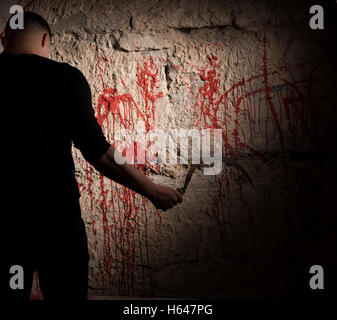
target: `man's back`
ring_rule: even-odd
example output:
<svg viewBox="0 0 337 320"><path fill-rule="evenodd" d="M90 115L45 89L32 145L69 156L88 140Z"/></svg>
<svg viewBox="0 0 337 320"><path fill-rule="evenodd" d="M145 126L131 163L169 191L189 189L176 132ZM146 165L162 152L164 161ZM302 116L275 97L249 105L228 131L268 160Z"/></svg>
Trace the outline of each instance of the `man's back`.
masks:
<svg viewBox="0 0 337 320"><path fill-rule="evenodd" d="M64 73L65 69L63 65L44 58L33 55L22 55L16 56L0 55L0 70L1 104L3 112L3 123L1 135L1 142L3 149L2 165L6 172L6 186L13 186L6 188L6 197L15 201L21 199L26 201L33 200L36 207L46 196L54 194L53 186L57 186L52 182L53 178L61 177L55 171L65 172L71 170L72 166L71 158L69 158L70 139L67 130L66 98ZM32 199L32 193L36 194Z"/></svg>
<svg viewBox="0 0 337 320"><path fill-rule="evenodd" d="M20 55L0 54L0 78L2 118L1 133L2 156L1 163L3 171L2 180L3 190L1 195L2 207L0 246L4 262L1 266L1 293L4 289L8 297L15 296L29 297L33 271L37 271L45 298L58 297L62 292L62 282L68 283L72 282L75 297L85 299L87 295L87 282L89 257L86 235L79 204L79 192L74 173L74 165L71 152L72 143L78 148L89 162L97 161L110 147L97 123L92 106L90 86L81 72L68 64L60 63L35 55L24 54ZM22 265L25 271L25 289L23 293L12 292L6 283L9 268L13 265ZM70 264L76 271L75 277L64 269L64 263Z"/></svg>
<svg viewBox="0 0 337 320"><path fill-rule="evenodd" d="M87 82L81 72L67 64L57 62L35 55L20 55L16 56L1 54L0 59L0 78L2 117L3 122L1 128L2 164L5 174L3 183L5 190L2 194L2 201L8 203L11 210L6 215L6 219L15 221L25 227L29 226L37 230L65 218L63 214L69 215L69 211L62 210L63 203L69 209L69 202L78 201L79 193L74 174L74 167L71 151L72 141L89 160L97 155L101 155L109 147L95 119L91 103L91 93ZM57 209L57 219L53 214ZM78 210L75 211L74 215L78 215Z"/></svg>

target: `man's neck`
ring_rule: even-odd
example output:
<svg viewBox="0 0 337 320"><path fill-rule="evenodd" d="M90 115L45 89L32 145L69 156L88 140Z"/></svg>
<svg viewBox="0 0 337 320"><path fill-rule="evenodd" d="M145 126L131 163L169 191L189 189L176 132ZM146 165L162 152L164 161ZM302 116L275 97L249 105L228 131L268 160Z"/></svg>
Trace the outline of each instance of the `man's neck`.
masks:
<svg viewBox="0 0 337 320"><path fill-rule="evenodd" d="M38 54L32 50L25 49L21 48L5 48L3 52L4 54L13 55L30 54Z"/></svg>

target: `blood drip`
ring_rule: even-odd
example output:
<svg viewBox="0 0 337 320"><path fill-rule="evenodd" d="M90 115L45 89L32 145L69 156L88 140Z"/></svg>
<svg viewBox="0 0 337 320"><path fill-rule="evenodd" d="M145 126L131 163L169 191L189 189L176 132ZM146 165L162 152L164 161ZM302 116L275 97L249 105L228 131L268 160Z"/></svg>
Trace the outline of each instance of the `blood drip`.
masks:
<svg viewBox="0 0 337 320"><path fill-rule="evenodd" d="M119 295L132 295L135 272L135 258L137 254L137 263L141 265L143 283L146 283L146 267L150 262L150 258L148 246L148 223L149 215L147 207L148 200L142 197L138 198L134 192L105 178L99 173L99 194L93 192L93 168L83 160L78 160L79 165L85 169L86 175L85 183L81 182L80 187L81 194L86 193L90 200L90 209L94 211L94 207L99 207L101 214L101 223L103 231L103 259L98 261L99 270L94 276L97 282L103 281L107 279L111 289L117 283L119 290ZM98 58L98 75L102 82L103 91L100 95L95 109L98 122L103 128L110 143L116 147L114 140L116 130L123 128L133 130L137 121L143 121L147 132L155 127L155 102L162 97L163 93L158 91L158 77L159 69L154 63L152 58L146 59L138 63L137 72L137 83L142 99L142 105L138 104L129 93L120 93L114 88L110 88L105 84L103 75L107 68L108 59L103 58L105 65L103 72L100 64L102 58ZM98 222L95 218L91 220L91 232L95 241L93 251L99 256L97 239L98 233ZM137 141L130 147L134 147L135 156L137 156ZM144 164L135 164L139 169L144 170ZM157 219L161 222L159 211L155 211ZM121 80L124 89L126 84ZM117 273L117 279L112 277ZM147 169L151 166L147 163ZM141 234L144 227L144 235Z"/></svg>
<svg viewBox="0 0 337 320"><path fill-rule="evenodd" d="M262 52L262 73L243 78L223 93L220 82L221 76L219 69L219 58L213 54L209 55L207 60L202 68L196 67L199 71L199 75L203 81L203 85L194 93L196 103L192 106L195 117L194 125L202 129L222 129L223 135L223 151L226 156L234 158L244 155L252 154L265 160L265 155L269 150L271 141L277 137L281 153L287 149L301 150L301 138L309 136L313 144L315 140L313 131L314 125L315 112L311 90L313 75L319 64L310 62L284 65L271 70L269 65L266 33L264 32ZM204 213L216 220L220 227L224 229L233 219L232 212L234 203L240 202L240 211L246 212L247 228L250 232L253 246L255 244L254 219L251 206L243 193L241 182L235 187L232 182L238 179L238 171L224 166L222 173L214 178L218 186L213 207ZM247 137L240 125L242 119L248 120L250 137L253 141L256 136L264 132L265 136L265 148L263 153L255 149L247 143ZM262 128L261 114L267 108L267 119L263 119L267 127ZM295 80L292 72L293 70L302 75L300 80ZM269 80L277 81L278 85L272 85ZM289 130L292 144L288 141ZM275 133L271 136L267 133L271 131ZM267 126L273 124L272 130ZM239 196L234 200L233 195ZM286 82L286 78L293 79ZM189 89L192 84L188 84Z"/></svg>

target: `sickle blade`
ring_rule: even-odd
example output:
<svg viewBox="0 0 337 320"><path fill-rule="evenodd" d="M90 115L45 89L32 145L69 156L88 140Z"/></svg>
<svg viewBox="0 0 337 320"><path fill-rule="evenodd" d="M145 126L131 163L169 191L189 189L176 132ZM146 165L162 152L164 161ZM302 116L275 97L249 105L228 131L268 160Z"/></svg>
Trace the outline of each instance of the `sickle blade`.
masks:
<svg viewBox="0 0 337 320"><path fill-rule="evenodd" d="M182 188L178 188L177 191L178 191L182 194L184 194L186 192L187 188L196 169L199 165L200 164L193 164L190 168L185 179L185 182L183 187Z"/></svg>
<svg viewBox="0 0 337 320"><path fill-rule="evenodd" d="M240 171L246 178L254 189L255 187L252 180L247 172L242 166L232 159L230 158L225 157L223 160L227 166L232 166ZM182 188L178 188L177 191L181 193L183 195L187 190L187 188L189 184L194 173L198 166L202 165L200 164L192 164L190 168L185 179L185 182L183 187Z"/></svg>

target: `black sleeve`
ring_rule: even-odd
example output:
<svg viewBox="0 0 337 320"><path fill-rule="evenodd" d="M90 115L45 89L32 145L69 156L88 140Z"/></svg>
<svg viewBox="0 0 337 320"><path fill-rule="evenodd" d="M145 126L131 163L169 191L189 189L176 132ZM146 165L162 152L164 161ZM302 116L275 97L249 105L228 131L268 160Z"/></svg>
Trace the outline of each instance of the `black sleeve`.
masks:
<svg viewBox="0 0 337 320"><path fill-rule="evenodd" d="M99 159L108 149L110 145L103 134L102 130L96 119L92 105L92 97L89 84L82 72L75 68L66 64L68 73L66 74L67 84L66 93L68 102L66 107L69 108L69 129L71 137L75 147L80 150L85 159L91 163L92 163Z"/></svg>

